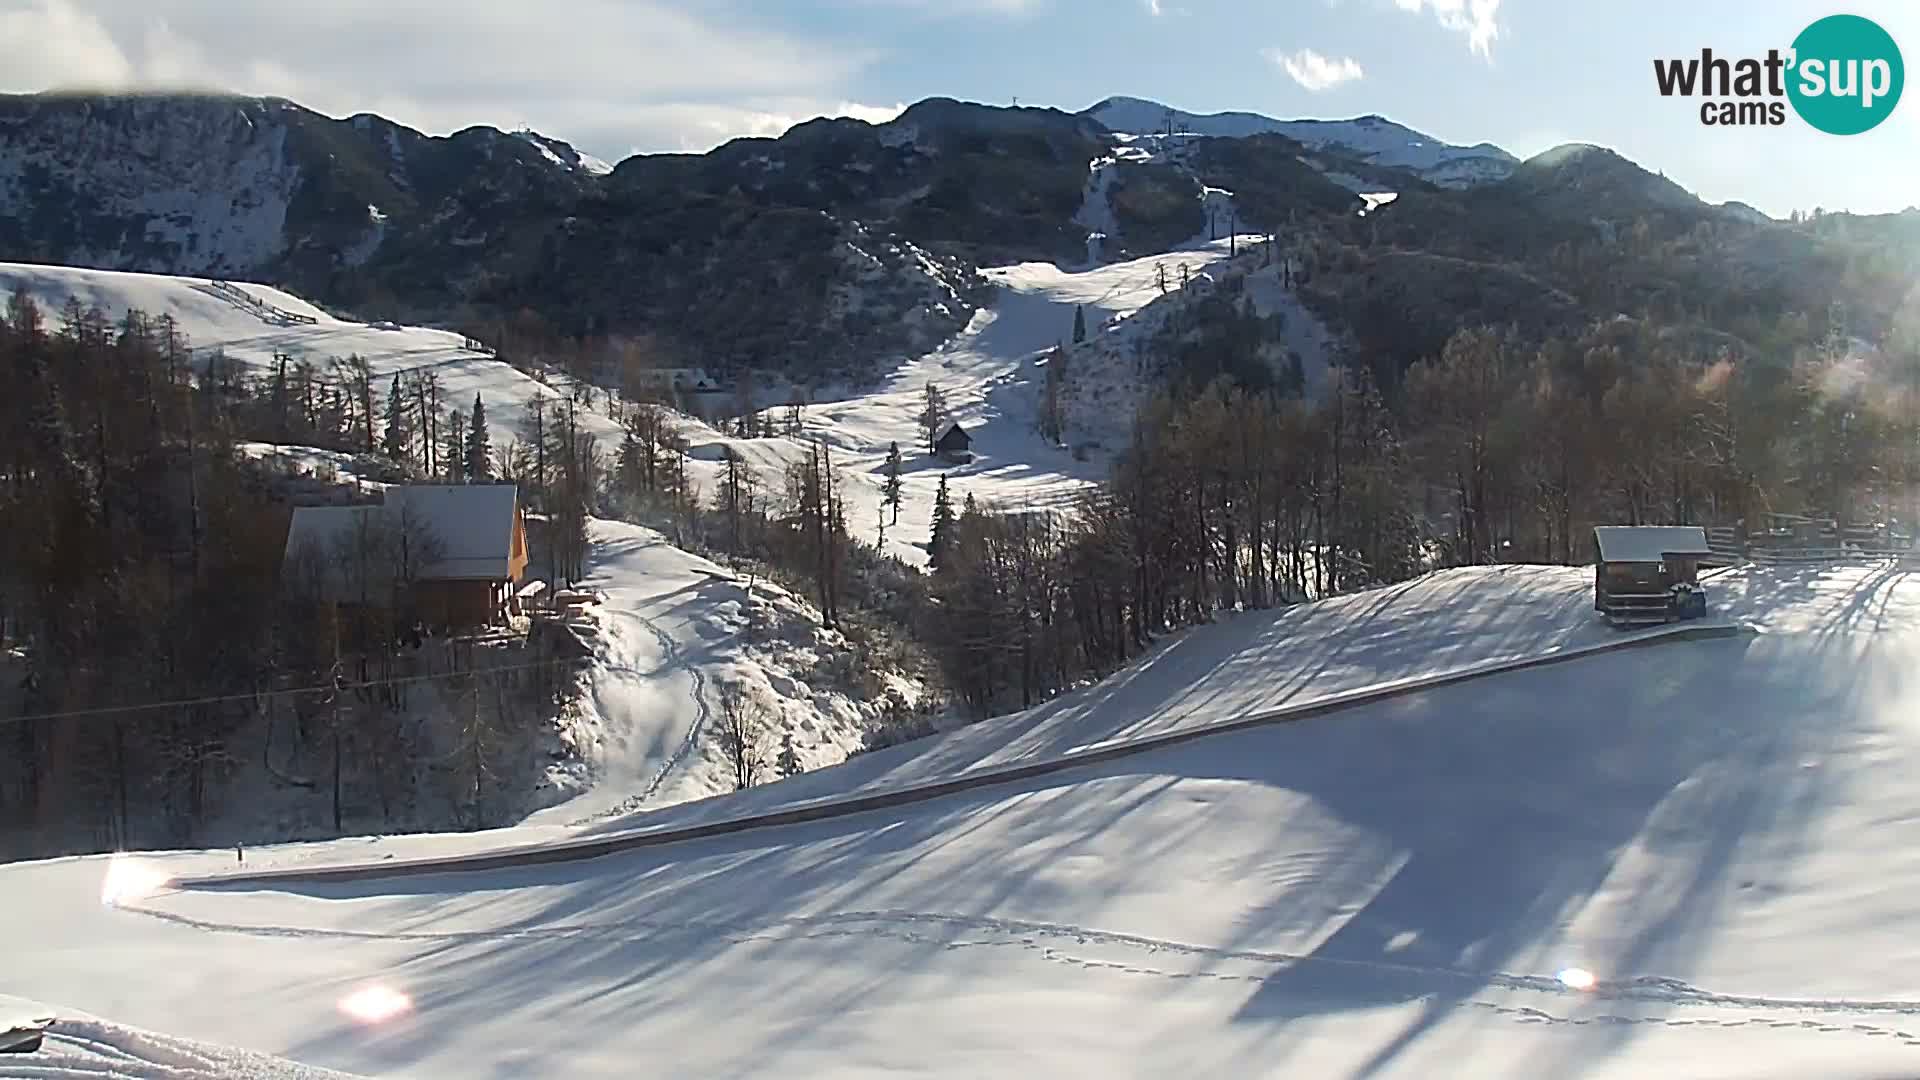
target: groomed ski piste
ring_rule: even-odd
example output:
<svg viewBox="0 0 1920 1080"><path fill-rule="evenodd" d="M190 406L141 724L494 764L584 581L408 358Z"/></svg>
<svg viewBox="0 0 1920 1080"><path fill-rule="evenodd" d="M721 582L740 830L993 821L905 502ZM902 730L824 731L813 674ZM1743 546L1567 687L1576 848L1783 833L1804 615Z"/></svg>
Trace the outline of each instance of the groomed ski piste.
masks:
<svg viewBox="0 0 1920 1080"><path fill-rule="evenodd" d="M360 863L360 875L183 881L234 870L231 851L69 859L0 868L9 942L0 991L143 1030L361 1075L737 1075L1888 1076L1920 1069L1920 943L1910 933L1920 881L1919 578L1884 564L1725 570L1708 578L1715 613L1691 635L1656 643L1602 628L1590 607L1591 570L1519 566L1461 570L1285 611L1243 614L1170 640L1113 679L1047 706L745 793L590 827L593 837L749 816L815 800L973 774L982 783L936 798L542 865L403 873L414 857L565 841L543 829L249 852L247 870ZM1481 675L1006 780L1008 768L1246 720L1249 715L1375 686L1478 670ZM47 1046L74 1055L87 1035L61 1021ZM143 1068L137 1048L116 1059L128 1075L177 1075Z"/></svg>

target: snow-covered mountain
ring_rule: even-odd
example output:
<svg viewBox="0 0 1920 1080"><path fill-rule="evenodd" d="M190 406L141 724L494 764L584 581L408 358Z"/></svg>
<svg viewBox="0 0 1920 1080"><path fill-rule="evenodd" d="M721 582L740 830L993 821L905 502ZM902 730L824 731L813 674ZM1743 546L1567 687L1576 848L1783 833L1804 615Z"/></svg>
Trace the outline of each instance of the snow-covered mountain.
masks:
<svg viewBox="0 0 1920 1080"><path fill-rule="evenodd" d="M1312 151L1351 158L1370 165L1408 170L1440 187L1459 188L1506 177L1518 159L1490 142L1466 146L1449 144L1374 114L1347 120L1282 120L1247 112L1228 112L1204 115L1183 112L1153 101L1128 97L1110 97L1083 113L1115 132L1140 136L1167 131L1170 123L1177 132L1235 139L1271 133L1295 140Z"/></svg>
<svg viewBox="0 0 1920 1080"><path fill-rule="evenodd" d="M437 138L367 113L336 120L285 100L217 95L38 95L0 95L0 260L270 282L326 305L376 319L481 326L530 310L567 335L648 332L717 366L851 365L930 349L963 327L982 296L969 264L906 242L893 229L873 229L818 187L756 193L749 168L730 158L638 157L618 171L544 134L475 127ZM689 159L713 166L698 180L686 175Z"/></svg>

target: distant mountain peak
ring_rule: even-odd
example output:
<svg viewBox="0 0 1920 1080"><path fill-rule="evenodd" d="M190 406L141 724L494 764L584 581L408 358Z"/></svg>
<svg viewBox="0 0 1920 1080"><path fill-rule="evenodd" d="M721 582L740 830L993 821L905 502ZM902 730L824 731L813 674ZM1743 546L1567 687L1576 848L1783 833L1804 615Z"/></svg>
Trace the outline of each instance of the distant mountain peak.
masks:
<svg viewBox="0 0 1920 1080"><path fill-rule="evenodd" d="M1143 136L1164 132L1170 120L1180 132L1217 137L1240 138L1271 134L1289 138L1318 153L1348 158L1367 165L1408 170L1442 187L1462 187L1506 176L1518 159L1488 142L1466 147L1450 144L1373 113L1344 120L1299 119L1283 120L1251 112L1191 113L1138 97L1116 96L1105 99L1081 114L1120 134Z"/></svg>

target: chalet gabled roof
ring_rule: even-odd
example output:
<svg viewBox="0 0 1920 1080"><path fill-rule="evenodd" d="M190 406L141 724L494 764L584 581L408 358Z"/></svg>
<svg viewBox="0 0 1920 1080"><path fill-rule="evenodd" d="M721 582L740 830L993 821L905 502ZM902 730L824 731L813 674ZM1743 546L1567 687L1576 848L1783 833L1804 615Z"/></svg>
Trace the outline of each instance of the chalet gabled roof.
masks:
<svg viewBox="0 0 1920 1080"><path fill-rule="evenodd" d="M299 507L293 511L284 559L289 568L301 559L316 558L323 587L342 589L347 578L390 581L403 565L414 580L505 580L511 577L517 505L517 486L511 484L399 485L388 488L382 505ZM367 567L365 575L349 567L363 561L380 565Z"/></svg>
<svg viewBox="0 0 1920 1080"><path fill-rule="evenodd" d="M952 423L936 442L936 446L946 446L950 443L956 443L961 446L970 445L971 437L958 423Z"/></svg>
<svg viewBox="0 0 1920 1080"><path fill-rule="evenodd" d="M1594 530L1600 560L1605 562L1660 563L1667 555L1677 555L1705 557L1713 554L1707 544L1704 528L1697 526L1598 526Z"/></svg>
<svg viewBox="0 0 1920 1080"><path fill-rule="evenodd" d="M387 488L385 506L391 519L421 526L437 541L437 558L421 569L423 579L470 579L503 580L509 578L517 501L516 484L475 484L471 485L407 485Z"/></svg>

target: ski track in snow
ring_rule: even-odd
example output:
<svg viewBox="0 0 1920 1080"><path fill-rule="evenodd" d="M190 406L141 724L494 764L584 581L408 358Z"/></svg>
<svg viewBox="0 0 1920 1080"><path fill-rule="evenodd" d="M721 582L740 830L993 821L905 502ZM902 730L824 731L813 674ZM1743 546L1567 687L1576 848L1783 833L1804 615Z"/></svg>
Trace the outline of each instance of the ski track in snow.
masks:
<svg viewBox="0 0 1920 1080"><path fill-rule="evenodd" d="M1708 991L1671 977L1645 976L1600 980L1591 989L1575 990L1554 976L1471 970L1385 961L1215 947L1063 924L940 913L879 910L779 918L753 924L718 922L661 922L640 918L517 929L462 931L363 931L329 928L227 923L131 905L121 910L208 933L278 938L453 944L511 941L592 940L619 943L685 936L736 946L879 937L951 951L974 948L1018 948L1049 962L1087 970L1170 980L1265 983L1287 971L1304 968L1341 969L1392 977L1562 998L1685 1008L1737 1009L1759 1014L1740 1018L1692 1018L1603 1014L1579 1017L1434 990L1407 995L1408 999L1483 1010L1525 1023L1644 1025L1802 1029L1893 1038L1920 1047L1920 1000L1805 999ZM1065 939L1080 945L1104 946L1246 967L1254 970L1179 970L1079 956L1048 943ZM1856 1022L1844 1025L1815 1019L1785 1019L1785 1014L1913 1016L1912 1030ZM937 934L940 929L990 935L972 940L959 940Z"/></svg>
<svg viewBox="0 0 1920 1080"><path fill-rule="evenodd" d="M697 747L710 718L710 707L707 701L705 673L697 666L687 663L677 642L652 620L634 611L628 610L620 613L638 622L655 638L662 652L663 661L653 674L661 674L676 669L687 671L693 681L692 697L696 712L683 741L668 758L641 792L627 798L615 806L569 823L569 827L579 827L634 811L656 796L668 778Z"/></svg>

